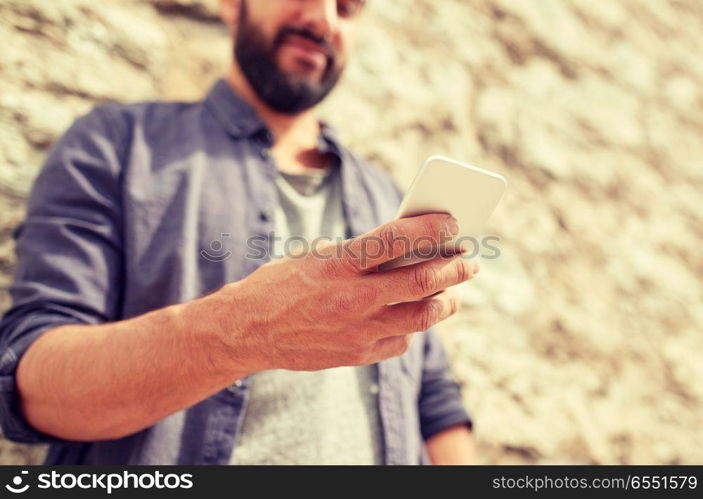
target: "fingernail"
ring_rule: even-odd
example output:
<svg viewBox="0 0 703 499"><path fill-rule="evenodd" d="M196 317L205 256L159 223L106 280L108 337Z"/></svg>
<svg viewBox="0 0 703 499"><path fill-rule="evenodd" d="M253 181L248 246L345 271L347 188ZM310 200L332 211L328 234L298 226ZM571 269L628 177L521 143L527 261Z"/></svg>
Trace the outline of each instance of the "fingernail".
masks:
<svg viewBox="0 0 703 499"><path fill-rule="evenodd" d="M459 227L457 219L453 217L450 217L447 221L447 228L450 234L453 236L457 235L459 232Z"/></svg>

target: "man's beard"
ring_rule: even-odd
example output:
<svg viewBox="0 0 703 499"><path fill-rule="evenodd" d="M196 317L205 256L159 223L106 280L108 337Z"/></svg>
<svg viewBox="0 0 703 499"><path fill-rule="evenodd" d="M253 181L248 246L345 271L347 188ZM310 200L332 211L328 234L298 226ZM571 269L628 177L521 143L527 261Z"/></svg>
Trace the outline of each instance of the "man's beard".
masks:
<svg viewBox="0 0 703 499"><path fill-rule="evenodd" d="M335 51L326 40L318 38L315 34L306 29L283 27L277 34L271 45L269 45L263 32L248 19L244 1L242 7L235 41L234 52L236 60L249 83L261 100L274 110L286 114L297 114L316 105L326 97L336 85L343 71L343 67L337 67ZM276 54L287 36L292 34L303 37L323 46L327 52L327 63L319 83L301 81L302 77L286 74L280 70L276 61Z"/></svg>

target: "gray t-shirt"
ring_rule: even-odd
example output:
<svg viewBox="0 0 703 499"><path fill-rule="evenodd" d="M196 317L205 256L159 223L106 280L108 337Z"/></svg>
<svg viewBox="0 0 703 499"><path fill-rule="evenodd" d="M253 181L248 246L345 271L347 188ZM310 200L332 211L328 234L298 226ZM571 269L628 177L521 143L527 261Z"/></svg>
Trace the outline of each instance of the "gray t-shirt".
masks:
<svg viewBox="0 0 703 499"><path fill-rule="evenodd" d="M359 367L343 367L311 372L280 370L266 371L253 375L242 428L230 460L230 464L383 464L383 446L377 398L378 389L376 365ZM326 170L311 169L300 174L279 173L276 181L281 204L275 214L275 236L272 243L273 259L293 250L297 246L321 236L335 240L346 236L346 226L342 210L340 172L336 166Z"/></svg>

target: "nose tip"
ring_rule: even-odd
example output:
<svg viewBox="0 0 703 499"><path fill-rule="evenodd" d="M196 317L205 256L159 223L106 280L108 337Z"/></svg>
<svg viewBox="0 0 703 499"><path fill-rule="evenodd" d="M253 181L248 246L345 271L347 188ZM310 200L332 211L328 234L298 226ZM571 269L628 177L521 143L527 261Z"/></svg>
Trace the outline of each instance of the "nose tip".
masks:
<svg viewBox="0 0 703 499"><path fill-rule="evenodd" d="M306 3L306 7L303 14L305 23L313 32L321 38L329 39L330 34L335 32L338 27L339 20L337 10L336 0L314 0Z"/></svg>

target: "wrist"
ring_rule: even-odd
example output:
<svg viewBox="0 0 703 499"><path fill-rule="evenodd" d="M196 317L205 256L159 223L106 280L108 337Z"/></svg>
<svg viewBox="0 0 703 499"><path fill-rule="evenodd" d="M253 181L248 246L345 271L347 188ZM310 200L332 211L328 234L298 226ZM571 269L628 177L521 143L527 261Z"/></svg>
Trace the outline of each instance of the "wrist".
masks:
<svg viewBox="0 0 703 499"><path fill-rule="evenodd" d="M192 344L199 345L208 369L216 376L222 376L231 381L242 378L261 370L258 350L247 336L248 324L246 309L237 302L236 282L224 286L213 293L178 306L181 307L180 313L189 333Z"/></svg>
<svg viewBox="0 0 703 499"><path fill-rule="evenodd" d="M224 285L216 291L189 303L188 313L194 334L201 338L208 353L215 371L223 370L238 379L266 369L264 351L260 335L252 334L253 328L252 320L253 306L243 303L244 297L241 289L241 281Z"/></svg>

